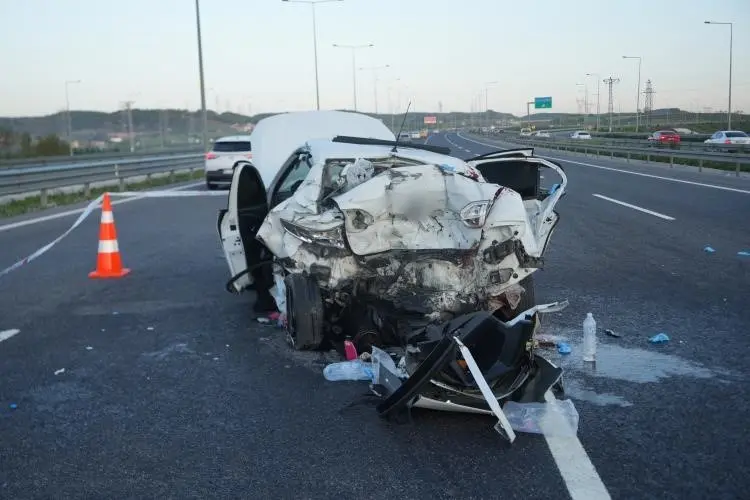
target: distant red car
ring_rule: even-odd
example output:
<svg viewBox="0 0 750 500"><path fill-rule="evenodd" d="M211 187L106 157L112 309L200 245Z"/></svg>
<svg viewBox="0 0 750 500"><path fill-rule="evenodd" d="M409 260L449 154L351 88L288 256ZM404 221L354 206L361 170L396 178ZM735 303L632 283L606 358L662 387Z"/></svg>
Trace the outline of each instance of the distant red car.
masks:
<svg viewBox="0 0 750 500"><path fill-rule="evenodd" d="M668 145L672 146L680 144L681 139L679 135L675 132L670 130L662 130L660 131L655 131L652 135L648 137L648 141L652 143L657 143L661 145Z"/></svg>

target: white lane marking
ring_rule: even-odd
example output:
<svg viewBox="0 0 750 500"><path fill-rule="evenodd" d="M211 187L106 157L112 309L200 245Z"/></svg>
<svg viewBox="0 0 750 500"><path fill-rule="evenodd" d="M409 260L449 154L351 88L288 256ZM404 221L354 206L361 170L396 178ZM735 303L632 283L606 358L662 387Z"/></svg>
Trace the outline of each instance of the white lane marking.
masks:
<svg viewBox="0 0 750 500"><path fill-rule="evenodd" d="M611 198L598 194L593 194L593 196L604 200L643 212L663 219L671 221L676 220L673 217L666 215L631 204Z"/></svg>
<svg viewBox="0 0 750 500"><path fill-rule="evenodd" d="M0 226L0 232L1 232L38 223L78 214L82 213L85 209L84 207L80 209L75 209L31 219L17 222ZM166 189L163 191L174 191L198 186L204 184L203 182L197 182L173 188ZM114 201L110 204L117 205L127 203L145 198L141 196L135 196L135 197Z"/></svg>
<svg viewBox="0 0 750 500"><path fill-rule="evenodd" d="M20 332L20 330L16 329L10 329L8 330L0 331L0 342L4 341L14 336Z"/></svg>
<svg viewBox="0 0 750 500"><path fill-rule="evenodd" d="M550 436L545 433L544 437L572 499L577 500L581 499L602 500L610 499L611 497L579 439L575 437ZM545 399L549 405L555 403L555 398L548 390L545 394Z"/></svg>
<svg viewBox="0 0 750 500"><path fill-rule="evenodd" d="M750 190L722 186L699 182L685 180L638 172L592 164L568 159L549 156L544 155L540 155L541 157L553 160L566 162L594 168L627 174L657 179L678 183L710 188L746 194L750 194ZM472 142L486 146L497 147L501 147L498 145L493 145L473 140L457 134L457 136L467 141Z"/></svg>

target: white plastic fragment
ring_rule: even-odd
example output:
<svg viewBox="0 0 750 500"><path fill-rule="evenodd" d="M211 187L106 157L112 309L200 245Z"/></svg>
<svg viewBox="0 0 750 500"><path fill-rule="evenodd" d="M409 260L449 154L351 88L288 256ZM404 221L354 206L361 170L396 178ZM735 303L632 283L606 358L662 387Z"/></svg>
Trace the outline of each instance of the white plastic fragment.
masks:
<svg viewBox="0 0 750 500"><path fill-rule="evenodd" d="M65 372L65 368L63 368L56 370L54 373L56 376L61 374Z"/></svg>
<svg viewBox="0 0 750 500"><path fill-rule="evenodd" d="M569 399L543 403L520 403L509 401L503 406L503 411L508 420L515 431L526 433L542 434L559 437L576 437L578 428L579 416L573 402Z"/></svg>

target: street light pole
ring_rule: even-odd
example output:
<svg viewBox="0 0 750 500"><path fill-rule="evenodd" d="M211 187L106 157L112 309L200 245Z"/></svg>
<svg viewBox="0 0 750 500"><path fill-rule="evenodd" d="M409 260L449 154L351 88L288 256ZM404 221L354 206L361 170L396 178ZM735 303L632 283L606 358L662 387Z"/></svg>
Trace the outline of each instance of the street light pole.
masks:
<svg viewBox="0 0 750 500"><path fill-rule="evenodd" d="M199 0L195 0L197 34L198 44L199 74L201 99L202 123L202 143L204 152L207 152L208 148L208 132L207 119L206 96L204 78L204 71L202 49L202 43L200 19Z"/></svg>
<svg viewBox="0 0 750 500"><path fill-rule="evenodd" d="M66 101L67 129L66 134L69 147L69 155L72 156L74 155L72 141L72 121L70 108L69 95L69 85L81 83L81 80L76 80L74 81L65 81L65 97Z"/></svg>
<svg viewBox="0 0 750 500"><path fill-rule="evenodd" d="M316 109L320 110L319 82L318 69L317 39L316 18L315 4L319 3L340 2L344 0L282 0L283 2L292 3L305 3L311 5L313 36L314 58L315 78L316 100Z"/></svg>
<svg viewBox="0 0 750 500"><path fill-rule="evenodd" d="M370 48L375 46L372 43L359 45L346 45L333 43L333 47L339 48L343 48L351 50L352 58L352 67L353 85L353 89L354 111L357 112L357 92L356 69L356 50L362 48Z"/></svg>
<svg viewBox="0 0 750 500"><path fill-rule="evenodd" d="M729 25L730 29L730 39L729 62L729 79L728 102L728 122L727 129L731 131L731 120L732 98L732 64L733 42L733 22L726 22L704 21L705 24Z"/></svg>
<svg viewBox="0 0 750 500"><path fill-rule="evenodd" d="M486 82L484 87L485 95L485 108L486 126L489 127L490 125L489 113L488 102L488 92L489 86L494 85L498 83L498 81L492 81L490 82Z"/></svg>
<svg viewBox="0 0 750 500"><path fill-rule="evenodd" d="M358 68L358 70L371 70L373 74L374 104L375 114L378 114L378 102L377 83L378 79L377 74L377 70L390 68L389 64L381 66L363 67Z"/></svg>
<svg viewBox="0 0 750 500"><path fill-rule="evenodd" d="M639 130L640 118L640 92L641 72L641 68L642 56L622 56L623 59L638 59L638 74L637 95L636 118L636 126L635 130L636 134Z"/></svg>
<svg viewBox="0 0 750 500"><path fill-rule="evenodd" d="M599 74L595 73L587 73L586 76L594 76L597 80L597 112L596 110L597 115L596 130L598 133L600 125L600 87L601 79Z"/></svg>

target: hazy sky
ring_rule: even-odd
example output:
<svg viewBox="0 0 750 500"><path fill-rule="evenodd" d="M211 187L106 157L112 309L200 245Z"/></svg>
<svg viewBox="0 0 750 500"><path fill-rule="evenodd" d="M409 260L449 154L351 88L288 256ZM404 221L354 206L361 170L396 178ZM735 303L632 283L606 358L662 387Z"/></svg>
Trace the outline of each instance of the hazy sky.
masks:
<svg viewBox="0 0 750 500"><path fill-rule="evenodd" d="M734 21L733 109L750 112L750 0L575 0L345 0L316 6L321 108L353 108L352 53L331 44L374 44L373 48L357 50L357 67L391 66L378 72L378 110L385 113L411 97L416 110L456 110L484 109L484 83L496 81L487 92L489 108L522 115L526 100L538 96L553 96L553 111L574 112L585 91L575 83L588 83L590 100L595 105L596 79L584 76L588 72L622 79L615 87L615 109L635 110L638 60L622 60L621 55L642 56L642 88L650 78L655 90L654 107L727 110L729 26L703 25L703 20ZM199 108L200 99L194 0L0 0L0 43L3 55L0 70L0 116L48 114L65 108L65 80L82 80L69 88L71 108L112 111L130 98L136 107ZM247 113L315 108L311 6L272 0L201 0L201 14L208 108ZM358 110L375 111L373 71L357 71ZM601 84L601 110L608 108L606 86Z"/></svg>

